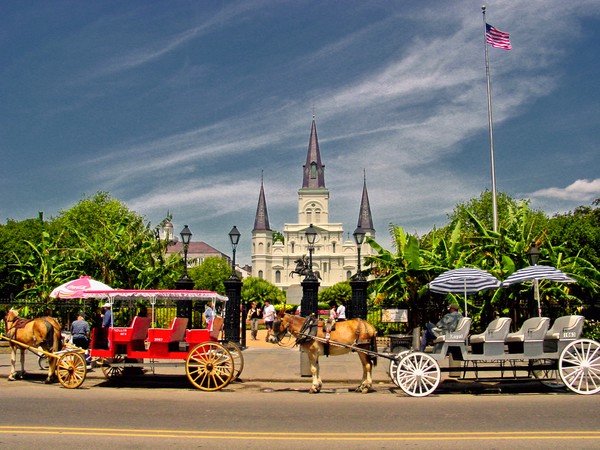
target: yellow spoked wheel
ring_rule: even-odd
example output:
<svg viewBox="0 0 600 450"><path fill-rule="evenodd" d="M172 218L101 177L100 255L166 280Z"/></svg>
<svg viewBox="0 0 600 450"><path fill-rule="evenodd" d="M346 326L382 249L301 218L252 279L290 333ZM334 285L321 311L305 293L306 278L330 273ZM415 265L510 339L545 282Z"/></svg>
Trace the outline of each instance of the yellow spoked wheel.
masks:
<svg viewBox="0 0 600 450"><path fill-rule="evenodd" d="M196 388L207 391L213 391L221 389L229 384L234 375L234 361L230 352L221 344L214 342L206 342L196 345L189 353L186 360L186 371L188 379Z"/></svg>
<svg viewBox="0 0 600 450"><path fill-rule="evenodd" d="M57 363L56 372L58 379L62 386L69 389L78 388L84 382L87 372L85 359L81 353L75 352L68 352L60 356Z"/></svg>
<svg viewBox="0 0 600 450"><path fill-rule="evenodd" d="M121 365L124 361L124 357L120 355L117 355L113 358L108 358L104 359L102 366L102 370L105 377L110 380L122 377L124 373L124 367Z"/></svg>
<svg viewBox="0 0 600 450"><path fill-rule="evenodd" d="M234 372L233 377L231 381L236 381L240 376L243 370L244 366L244 358L241 349L239 345L233 342L229 341L219 341L231 354L233 358L234 364Z"/></svg>

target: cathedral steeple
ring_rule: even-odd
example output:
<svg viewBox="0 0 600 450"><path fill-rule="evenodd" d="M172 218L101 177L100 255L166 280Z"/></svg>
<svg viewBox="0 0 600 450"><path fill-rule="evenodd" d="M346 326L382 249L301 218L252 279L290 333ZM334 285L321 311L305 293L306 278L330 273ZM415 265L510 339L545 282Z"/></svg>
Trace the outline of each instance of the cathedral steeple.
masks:
<svg viewBox="0 0 600 450"><path fill-rule="evenodd" d="M271 231L268 216L266 200L264 192L264 186L262 174L261 175L261 185L258 202L253 231Z"/></svg>
<svg viewBox="0 0 600 450"><path fill-rule="evenodd" d="M307 156L305 165L303 167L303 181L302 188L321 189L325 189L324 166L321 161L320 151L319 146L316 127L315 117L313 116L309 141Z"/></svg>
<svg viewBox="0 0 600 450"><path fill-rule="evenodd" d="M364 175L362 196L357 226L361 228L366 232L374 233L375 231L373 225L373 223L370 206L366 183L366 171Z"/></svg>

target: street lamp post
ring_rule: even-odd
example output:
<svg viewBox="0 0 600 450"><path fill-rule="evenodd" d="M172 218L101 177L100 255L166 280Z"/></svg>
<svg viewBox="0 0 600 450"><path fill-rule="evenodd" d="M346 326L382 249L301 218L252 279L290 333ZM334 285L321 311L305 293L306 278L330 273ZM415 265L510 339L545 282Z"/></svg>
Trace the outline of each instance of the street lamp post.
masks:
<svg viewBox="0 0 600 450"><path fill-rule="evenodd" d="M318 315L318 291L320 284L313 270L313 266L312 262L313 258L314 245L317 237L317 229L311 224L305 231L306 240L308 244L309 256L309 265L306 277L301 283L303 291L303 294L301 302L301 312L302 316L310 316L311 314Z"/></svg>
<svg viewBox="0 0 600 450"><path fill-rule="evenodd" d="M237 274L235 268L236 250L241 235L236 226L234 226L229 233L229 236L232 247L232 272L228 280L224 282L226 294L228 298L227 306L225 312L225 339L239 344L244 348L246 344L245 321L241 321L240 313L244 317L244 311L241 311L241 289L242 283ZM240 328L243 323L242 339L240 343Z"/></svg>
<svg viewBox="0 0 600 450"><path fill-rule="evenodd" d="M181 241L183 246L184 258L184 263L183 272L176 284L176 289L185 290L192 290L194 286L193 280L189 277L187 272L188 262L187 257L192 234L187 224L180 233ZM188 318L190 324L192 321L192 316L191 300L181 300L177 302L177 316L179 317Z"/></svg>
<svg viewBox="0 0 600 450"><path fill-rule="evenodd" d="M348 318L357 318L366 319L367 313L367 285L368 283L361 270L361 247L364 241L366 233L364 229L359 226L355 230L353 234L357 247L357 272L350 282L352 294L349 310L347 314Z"/></svg>
<svg viewBox="0 0 600 450"><path fill-rule="evenodd" d="M531 245L526 254L529 262L531 266L536 266L540 258L541 252L535 241L532 241ZM536 301L538 312L538 317L542 317L541 302L540 304L539 287L538 280L534 279L532 282L534 289L534 298ZM529 311L531 311L535 308L530 306Z"/></svg>

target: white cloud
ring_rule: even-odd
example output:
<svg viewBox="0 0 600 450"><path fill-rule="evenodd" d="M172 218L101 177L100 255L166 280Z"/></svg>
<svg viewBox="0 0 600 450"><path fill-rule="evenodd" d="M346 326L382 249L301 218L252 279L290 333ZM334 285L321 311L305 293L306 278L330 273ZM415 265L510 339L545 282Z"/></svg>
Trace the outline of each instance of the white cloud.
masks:
<svg viewBox="0 0 600 450"><path fill-rule="evenodd" d="M600 178L592 180L582 179L576 181L564 188L552 187L538 190L527 195L532 198L539 197L563 200L570 200L583 202L593 200L600 197Z"/></svg>

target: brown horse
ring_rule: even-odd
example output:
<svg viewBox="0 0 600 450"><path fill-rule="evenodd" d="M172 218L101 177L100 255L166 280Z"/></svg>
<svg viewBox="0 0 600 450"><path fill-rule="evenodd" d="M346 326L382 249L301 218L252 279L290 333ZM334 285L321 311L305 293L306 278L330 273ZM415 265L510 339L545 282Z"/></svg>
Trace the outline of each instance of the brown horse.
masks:
<svg viewBox="0 0 600 450"><path fill-rule="evenodd" d="M26 346L31 347L34 349L39 347L48 352L56 352L60 350L62 345L61 327L57 320L51 317L44 317L26 320L18 316L20 308L15 310L11 308L7 312L4 319L5 323L6 337L12 340L17 341L25 345L24 347L11 342L11 370L8 380L13 381L18 378L22 378L25 372L24 364ZM52 382L54 378L56 364L57 360L54 358L49 358L49 369L46 383ZM17 372L15 367L17 350L21 350L21 371Z"/></svg>
<svg viewBox="0 0 600 450"><path fill-rule="evenodd" d="M372 370L377 358L373 354L377 352L376 339L376 331L372 325L361 319L352 319L335 323L335 327L328 333L326 327L326 322L320 321L313 317L305 318L289 314L279 314L275 322L273 331L269 338L270 342L279 343L288 332L296 338L296 345L300 345L303 351L307 354L311 366L312 382L310 393L316 393L320 392L322 385L319 373L319 356L326 355L336 356L348 353L355 348L364 349L371 353L357 351L359 357L363 367L363 375L361 384L356 388L356 392L368 393L372 385Z"/></svg>

